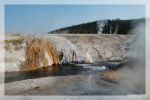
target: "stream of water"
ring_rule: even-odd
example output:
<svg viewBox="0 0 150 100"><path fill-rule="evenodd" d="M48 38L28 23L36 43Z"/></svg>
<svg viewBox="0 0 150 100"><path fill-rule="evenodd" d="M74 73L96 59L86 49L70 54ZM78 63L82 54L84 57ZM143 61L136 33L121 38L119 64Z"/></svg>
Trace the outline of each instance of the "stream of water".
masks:
<svg viewBox="0 0 150 100"><path fill-rule="evenodd" d="M92 74L98 72L104 71L106 70L108 66L106 64L102 63L97 63L95 64L65 64L57 66L45 67L35 70L31 71L26 71L22 72L24 71L16 72L5 72L5 83L17 81L28 79L38 78L42 77L55 76L62 76L71 75L86 74Z"/></svg>
<svg viewBox="0 0 150 100"><path fill-rule="evenodd" d="M13 84L17 86L12 88L17 88L24 87L29 86L26 84L33 84L28 91L22 92L21 93L22 94L35 94L46 95L44 94L53 95L102 95L117 95L138 94L143 93L144 87L142 91L139 89L142 88L138 85L134 85L134 82L131 81L133 80L127 79L126 81L122 79L125 83L130 82L131 82L129 87L129 85L119 83L120 81L113 80L112 75L113 77L113 75L117 74L116 70L112 70L112 68L117 68L119 67L109 63L96 63L92 64L65 64L57 66L53 66L45 67L35 70L31 71L9 72L5 72L5 83L7 83L5 89L6 87L6 93L9 94L9 93L16 94L9 90L9 85ZM112 79L109 79L101 77L102 74L106 75L107 72L108 78L111 77ZM19 83L23 80L27 81L27 83L21 83L19 86ZM30 81L26 80L29 79L36 79L32 81ZM20 92L19 91L23 91L24 90L20 90L18 91L17 92L18 95ZM50 84L45 82L50 81ZM42 85L37 85L38 83ZM132 86L133 83L133 87Z"/></svg>

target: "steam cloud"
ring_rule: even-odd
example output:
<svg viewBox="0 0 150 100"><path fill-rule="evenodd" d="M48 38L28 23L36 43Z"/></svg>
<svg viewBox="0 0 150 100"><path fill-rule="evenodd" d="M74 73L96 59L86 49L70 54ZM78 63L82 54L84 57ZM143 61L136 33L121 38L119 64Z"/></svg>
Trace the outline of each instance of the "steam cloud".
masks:
<svg viewBox="0 0 150 100"><path fill-rule="evenodd" d="M134 38L132 44L130 44L128 52L129 63L126 64L116 71L106 71L106 73L104 73L106 79L110 77L111 77L111 80L113 80L117 82L117 84L113 84L112 82L107 82L106 80L106 84L105 81L101 80L101 76L99 75L90 75L88 79L88 83L87 88L89 88L93 90L97 90L98 86L103 92L102 94L118 94L116 95L123 94L145 94L145 21L141 22L137 25L136 26L132 31L131 29L132 34L134 34ZM104 87L101 85L105 84L107 87ZM100 81L100 85L99 83ZM112 90L113 89L115 90Z"/></svg>
<svg viewBox="0 0 150 100"><path fill-rule="evenodd" d="M132 44L131 43L128 55L130 59L131 60L129 64L125 65L122 69L120 69L118 76L119 74L119 83L123 86L124 86L129 89L131 90L131 94L133 92L137 94L145 94L145 21L142 22L141 22L132 30L131 31L134 35L134 40Z"/></svg>

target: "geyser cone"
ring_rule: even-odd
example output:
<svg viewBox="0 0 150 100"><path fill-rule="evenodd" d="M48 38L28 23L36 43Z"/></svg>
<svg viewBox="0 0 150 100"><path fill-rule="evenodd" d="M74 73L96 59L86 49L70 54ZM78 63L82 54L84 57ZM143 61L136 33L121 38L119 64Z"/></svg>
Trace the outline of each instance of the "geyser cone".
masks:
<svg viewBox="0 0 150 100"><path fill-rule="evenodd" d="M43 39L39 38L34 38L36 39L33 39L29 45L27 47L25 55L25 68L24 66L23 70L32 70L43 67L51 66L53 64L59 64L59 58L56 50L52 43L48 40L44 38L45 39L41 38Z"/></svg>

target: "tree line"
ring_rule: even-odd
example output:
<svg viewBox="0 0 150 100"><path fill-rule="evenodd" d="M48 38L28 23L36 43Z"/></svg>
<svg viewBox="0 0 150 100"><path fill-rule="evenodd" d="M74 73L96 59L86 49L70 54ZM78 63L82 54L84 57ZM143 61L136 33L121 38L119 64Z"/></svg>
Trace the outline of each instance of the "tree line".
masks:
<svg viewBox="0 0 150 100"><path fill-rule="evenodd" d="M80 33L83 34L97 34L98 32L97 21L93 21L95 22L83 23L78 25L74 25L67 27L56 30L49 32L50 33L57 33L65 31L67 31L67 33L74 34Z"/></svg>
<svg viewBox="0 0 150 100"><path fill-rule="evenodd" d="M124 20L116 19L114 20L107 20L104 27L103 26L103 30L102 33L105 34L128 34L132 28L132 20Z"/></svg>
<svg viewBox="0 0 150 100"><path fill-rule="evenodd" d="M111 20L107 19L109 20L104 20L105 23L102 29L102 34L125 34L123 35L129 34L131 29L133 29L135 25L139 22L143 21L145 19L141 19L125 20L115 19ZM98 21L93 21L95 22L83 23L78 25L74 25L67 27L56 30L49 32L50 33L60 33L64 31L68 32L66 33L75 34L79 33L82 34L97 34L99 31Z"/></svg>

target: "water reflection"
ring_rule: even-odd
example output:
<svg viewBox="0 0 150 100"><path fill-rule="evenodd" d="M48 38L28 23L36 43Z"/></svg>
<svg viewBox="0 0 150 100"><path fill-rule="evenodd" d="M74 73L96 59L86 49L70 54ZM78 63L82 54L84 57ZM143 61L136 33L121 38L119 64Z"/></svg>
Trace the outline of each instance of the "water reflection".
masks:
<svg viewBox="0 0 150 100"><path fill-rule="evenodd" d="M5 83L16 81L18 81L26 79L38 78L42 77L53 76L60 76L71 75L86 74L90 74L101 71L105 70L104 67L104 65L96 64L76 64L78 65L74 64L65 64L61 65L57 65L57 66L55 65L41 68L36 70L30 71L14 72L5 72Z"/></svg>

